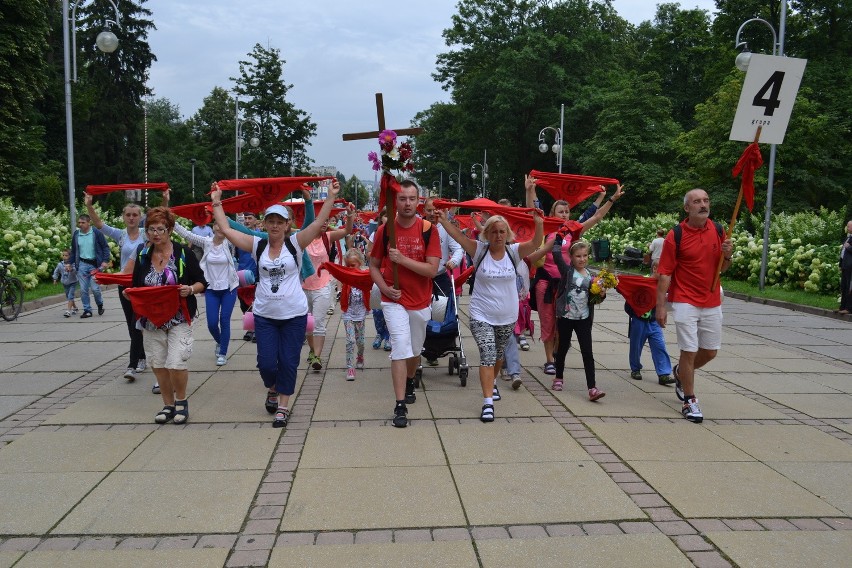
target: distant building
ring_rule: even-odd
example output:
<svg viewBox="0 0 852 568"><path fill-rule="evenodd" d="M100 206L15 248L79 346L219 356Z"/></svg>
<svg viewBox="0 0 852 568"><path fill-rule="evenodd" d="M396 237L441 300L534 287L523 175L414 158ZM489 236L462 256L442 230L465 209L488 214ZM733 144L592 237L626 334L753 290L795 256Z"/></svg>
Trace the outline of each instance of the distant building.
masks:
<svg viewBox="0 0 852 568"><path fill-rule="evenodd" d="M314 176L318 176L322 177L329 176L333 177L337 175L338 169L334 166L313 166L310 170L310 174ZM320 188L314 188L311 193L313 199L325 199L328 194L328 181L320 183Z"/></svg>

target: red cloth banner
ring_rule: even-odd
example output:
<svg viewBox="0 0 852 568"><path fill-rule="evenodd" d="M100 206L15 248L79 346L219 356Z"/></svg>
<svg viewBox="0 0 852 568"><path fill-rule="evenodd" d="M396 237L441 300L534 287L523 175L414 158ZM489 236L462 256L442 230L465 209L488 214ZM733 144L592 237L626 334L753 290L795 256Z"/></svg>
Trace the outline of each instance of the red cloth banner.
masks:
<svg viewBox="0 0 852 568"><path fill-rule="evenodd" d="M388 190L395 195L401 191L401 186L394 176L387 172L384 172L380 180L380 187L378 209L380 212L386 205L386 197Z"/></svg>
<svg viewBox="0 0 852 568"><path fill-rule="evenodd" d="M250 306L254 303L255 295L256 285L246 286L237 288L237 294L240 299L246 304Z"/></svg>
<svg viewBox="0 0 852 568"><path fill-rule="evenodd" d="M533 170L528 174L537 179L536 184L550 194L554 199L567 201L572 208L590 196L599 193L599 185L619 185L619 180L611 178L544 172Z"/></svg>
<svg viewBox="0 0 852 568"><path fill-rule="evenodd" d="M132 283L132 273L107 273L96 271L93 274L97 283L105 285L110 284L116 284L123 287L129 287Z"/></svg>
<svg viewBox="0 0 852 568"><path fill-rule="evenodd" d="M357 268L352 268L328 262L324 262L319 267L317 271L318 276L324 270L328 271L334 278L343 283L366 292L368 296L373 285L373 281L369 270Z"/></svg>
<svg viewBox="0 0 852 568"><path fill-rule="evenodd" d="M276 194L281 191L288 193L301 189L303 184L319 182L336 178L329 176L303 176L298 177L257 178L245 179L238 179L222 180L218 182L218 186L222 191L233 190L249 192L266 197ZM269 202L272 203L281 199L280 197Z"/></svg>
<svg viewBox="0 0 852 568"><path fill-rule="evenodd" d="M294 227L302 228L304 223L305 215L305 201L299 201L292 202L288 201L285 201L280 203L285 206L289 207L293 210L294 218ZM346 199L335 199L335 205L340 204L340 207L334 206L330 213L330 217L347 210L346 207L347 204ZM323 200L313 202L314 212L315 216L319 213L325 201Z"/></svg>
<svg viewBox="0 0 852 568"><path fill-rule="evenodd" d="M458 214L453 217L457 225L460 230L466 230L475 228L472 218L470 214L464 215Z"/></svg>
<svg viewBox="0 0 852 568"><path fill-rule="evenodd" d="M210 202L203 202L170 207L170 210L176 215L190 220L197 225L204 225L209 224L212 220L212 206Z"/></svg>
<svg viewBox="0 0 852 568"><path fill-rule="evenodd" d="M754 201L754 177L755 171L763 165L763 160L758 143L751 143L746 148L732 171L732 176L736 177L742 172L742 178L741 185L743 192L743 196L749 211L753 211Z"/></svg>
<svg viewBox="0 0 852 568"><path fill-rule="evenodd" d="M637 315L642 316L656 306L657 279L640 276L622 274L618 276L618 284L615 289L625 298L625 300Z"/></svg>
<svg viewBox="0 0 852 568"><path fill-rule="evenodd" d="M376 219L378 215L378 211L359 211L357 215L357 220L363 223L366 223Z"/></svg>
<svg viewBox="0 0 852 568"><path fill-rule="evenodd" d="M460 202L441 199L435 199L433 202L436 208L445 209L450 209L455 208L477 210L488 210L497 207L502 207L498 203L486 198L476 198L476 199Z"/></svg>
<svg viewBox="0 0 852 568"><path fill-rule="evenodd" d="M501 215L507 220L511 229L515 234L515 242L527 242L533 238L535 231L535 224L533 215L529 212L533 209L525 208L501 207L499 206L489 211L489 212L495 215ZM544 235L557 231L563 226L564 220L560 218L550 217L544 217Z"/></svg>
<svg viewBox="0 0 852 568"><path fill-rule="evenodd" d="M139 189L146 190L166 191L169 187L168 183L138 183L136 184L124 184L102 185L87 185L85 192L90 195L96 195L109 193L118 191Z"/></svg>
<svg viewBox="0 0 852 568"><path fill-rule="evenodd" d="M471 266L466 269L460 273L460 274L455 280L455 284L457 288L461 287L469 278L473 273L475 269L475 266Z"/></svg>
<svg viewBox="0 0 852 568"><path fill-rule="evenodd" d="M138 316L144 317L157 327L164 325L180 311L187 322L191 321L186 299L178 294L182 285L168 285L164 286L155 286L127 288L125 292L132 304L134 313Z"/></svg>

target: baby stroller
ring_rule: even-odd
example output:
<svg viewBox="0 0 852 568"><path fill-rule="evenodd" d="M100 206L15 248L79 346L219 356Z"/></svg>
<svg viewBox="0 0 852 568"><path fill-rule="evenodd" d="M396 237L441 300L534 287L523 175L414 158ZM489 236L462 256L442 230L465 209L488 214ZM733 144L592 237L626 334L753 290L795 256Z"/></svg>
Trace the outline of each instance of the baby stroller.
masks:
<svg viewBox="0 0 852 568"><path fill-rule="evenodd" d="M466 386L469 370L459 330L459 325L457 309L458 302L455 292L456 288L454 275L450 273L451 290L449 295L435 297L435 301L439 302L442 298L446 298L446 310L442 321L430 320L427 324L426 334L422 354L428 360L435 360L441 357L449 355L448 368L448 373L452 375L457 372L462 387ZM415 386L419 388L424 366L420 365L415 373Z"/></svg>

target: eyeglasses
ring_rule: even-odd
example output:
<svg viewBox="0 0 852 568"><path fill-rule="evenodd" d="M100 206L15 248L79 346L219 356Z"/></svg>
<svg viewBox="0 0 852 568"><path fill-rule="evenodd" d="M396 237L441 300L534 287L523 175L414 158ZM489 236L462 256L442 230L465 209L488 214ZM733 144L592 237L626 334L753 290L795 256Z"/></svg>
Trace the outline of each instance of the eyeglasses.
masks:
<svg viewBox="0 0 852 568"><path fill-rule="evenodd" d="M161 227L149 227L145 229L147 233L150 234L162 235L168 232L168 229Z"/></svg>

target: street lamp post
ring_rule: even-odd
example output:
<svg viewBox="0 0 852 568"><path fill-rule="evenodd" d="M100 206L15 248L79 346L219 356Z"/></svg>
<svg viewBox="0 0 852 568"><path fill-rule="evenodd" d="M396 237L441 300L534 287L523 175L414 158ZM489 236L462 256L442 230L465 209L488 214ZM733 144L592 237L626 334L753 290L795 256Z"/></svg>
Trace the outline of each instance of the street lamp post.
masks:
<svg viewBox="0 0 852 568"><path fill-rule="evenodd" d="M196 160L197 159L194 158L190 159L190 160L192 175L192 181L191 185L192 191L192 198L194 203L195 201L195 168Z"/></svg>
<svg viewBox="0 0 852 568"><path fill-rule="evenodd" d="M70 226L72 234L76 227L76 195L74 163L71 82L77 82L76 48L76 9L84 0L73 1L73 8L69 9L69 0L62 0L62 7L64 70L64 83L66 127L67 165ZM118 7L113 0L108 0L115 10L115 20L107 20L106 28L96 37L96 45L103 53L112 53L118 48L118 39L109 29L110 23L120 27Z"/></svg>
<svg viewBox="0 0 852 568"><path fill-rule="evenodd" d="M564 131L564 104L562 104L560 114L560 127L557 128L549 126L542 128L539 134L539 152L546 153L551 149L556 155L556 161L559 173L562 173L563 153ZM545 141L545 132L550 131L554 133L556 141L551 148Z"/></svg>
<svg viewBox="0 0 852 568"><path fill-rule="evenodd" d="M758 18L752 18L742 23L737 32L735 39L735 49L742 47L743 51L736 57L735 64L738 69L744 72L748 69L751 55L746 41L740 42L740 35L746 25L752 22L759 22L767 26L773 34L773 55L784 56L784 46L786 23L787 1L782 0L781 5L779 31L777 35L773 26L765 20ZM763 246L759 279L759 289L763 291L767 269L769 242L769 237L776 156L777 151L776 144L772 143L770 147L770 155L768 169L768 180L763 237Z"/></svg>
<svg viewBox="0 0 852 568"><path fill-rule="evenodd" d="M488 172L487 157L487 150L485 150L484 155L483 164L475 163L471 166L471 177L474 181L477 176L475 169L476 166L479 166L482 173L482 196L485 197L486 193L486 181L489 176Z"/></svg>
<svg viewBox="0 0 852 568"><path fill-rule="evenodd" d="M257 135L250 138L249 143L254 148L258 147L260 143L259 137L261 129L258 122L251 118L239 119L239 102L238 95L235 99L235 179L239 179L239 164L241 157L242 147L247 143L243 136L243 129L246 123L253 125Z"/></svg>
<svg viewBox="0 0 852 568"><path fill-rule="evenodd" d="M451 187L455 185L457 186L457 201L460 201L460 185L459 181L460 177L458 173L452 173L448 175L449 179L449 184ZM454 180L455 177L455 182Z"/></svg>

